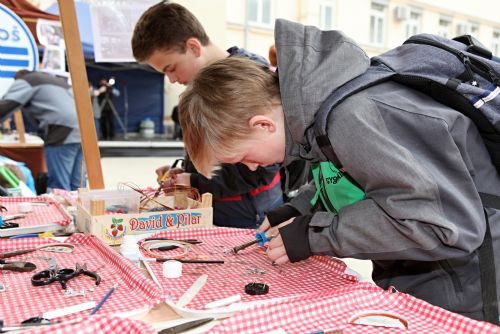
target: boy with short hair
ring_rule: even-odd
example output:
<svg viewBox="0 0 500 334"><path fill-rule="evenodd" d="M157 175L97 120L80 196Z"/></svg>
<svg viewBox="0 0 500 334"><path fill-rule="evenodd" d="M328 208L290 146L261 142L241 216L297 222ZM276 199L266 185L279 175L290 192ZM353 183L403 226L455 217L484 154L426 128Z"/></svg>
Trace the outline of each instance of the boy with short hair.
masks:
<svg viewBox="0 0 500 334"><path fill-rule="evenodd" d="M495 254L500 252L500 210L483 207L477 191L500 196L500 177L473 122L463 114L439 103L428 96L395 82L388 81L350 96L331 112L328 123L328 136L342 168L334 182L348 179L363 195L348 204L329 210L317 198L322 186L311 186L300 192L292 206L296 213L282 219L291 218L278 226L279 235L269 243L268 255L276 264L299 261L314 255L329 255L373 260L373 280L382 288L394 287L431 303L475 319L485 320L478 254L486 229L485 213L489 219ZM278 163L289 164L295 160L306 159L313 164L330 163L316 141L313 128L314 115L331 92L362 73L369 67L370 61L362 49L353 41L337 31L324 31L283 20L276 20L275 35L279 69L277 74L263 66L241 59L224 59L201 70L192 84L183 94L179 106L186 150L199 171L208 177L219 163L242 163L253 169ZM491 266L500 266L497 256ZM500 278L497 269L496 280L498 289Z"/></svg>
<svg viewBox="0 0 500 334"><path fill-rule="evenodd" d="M137 61L147 63L160 72L164 73L172 83L188 84L200 69L218 60L234 56L246 57L267 65L267 61L264 58L236 47L224 50L212 43L201 24L191 12L179 4L163 1L149 8L141 17L135 27L132 39L133 54ZM167 165L156 170L159 177L168 171L171 182L191 186L198 189L201 193L208 192L213 193L214 225L247 228L255 228L259 226L268 211L280 206L283 202L279 166L267 166L251 171L242 164L222 166L217 176L210 180L199 174L186 156L183 169L171 169ZM167 182L167 186L173 185Z"/></svg>

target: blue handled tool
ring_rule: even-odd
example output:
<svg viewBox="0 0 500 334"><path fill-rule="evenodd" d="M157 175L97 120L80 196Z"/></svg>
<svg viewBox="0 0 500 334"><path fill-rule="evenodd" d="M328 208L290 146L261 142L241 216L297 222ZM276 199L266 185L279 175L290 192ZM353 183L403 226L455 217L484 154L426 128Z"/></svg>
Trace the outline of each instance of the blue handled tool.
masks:
<svg viewBox="0 0 500 334"><path fill-rule="evenodd" d="M261 246L262 246L267 242L273 239L275 235L272 235L268 237L266 236L265 231L261 232L257 232L256 235L255 240L254 240L232 248L232 253L236 254L237 252L257 243Z"/></svg>
<svg viewBox="0 0 500 334"><path fill-rule="evenodd" d="M94 308L91 312L90 315L94 315L103 305L111 295L116 289L121 282L121 280L117 280L119 281L111 287L111 288L101 300Z"/></svg>

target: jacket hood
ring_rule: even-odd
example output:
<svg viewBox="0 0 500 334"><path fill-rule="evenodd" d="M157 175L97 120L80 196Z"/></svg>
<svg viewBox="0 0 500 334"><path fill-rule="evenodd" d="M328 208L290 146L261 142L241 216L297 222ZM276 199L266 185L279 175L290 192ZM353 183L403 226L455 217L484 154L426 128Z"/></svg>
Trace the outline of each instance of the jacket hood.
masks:
<svg viewBox="0 0 500 334"><path fill-rule="evenodd" d="M281 19L277 19L275 25L275 44L277 51L280 90L287 128L287 147L293 147L297 148L297 144L303 145L312 144L312 138L305 138L305 132L314 120L314 115L324 101L332 92L343 84L366 71L370 63L369 56L352 40L339 31L322 31L312 26L306 26ZM288 150L287 155L297 156L300 152L293 153Z"/></svg>

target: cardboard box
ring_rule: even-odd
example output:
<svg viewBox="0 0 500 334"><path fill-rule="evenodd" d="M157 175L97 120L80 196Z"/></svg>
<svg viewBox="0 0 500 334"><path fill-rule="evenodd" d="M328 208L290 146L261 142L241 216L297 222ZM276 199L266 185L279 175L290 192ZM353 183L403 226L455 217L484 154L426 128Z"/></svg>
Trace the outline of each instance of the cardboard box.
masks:
<svg viewBox="0 0 500 334"><path fill-rule="evenodd" d="M95 235L109 245L121 245L123 238L126 234L135 234L157 232L167 230L173 230L185 228L197 228L212 227L213 221L212 195L208 193L202 195L202 202L197 202L188 198L187 200L189 207L198 206L197 208L182 210L160 211L133 213L122 213L104 214L104 209L105 205L104 200L92 200L90 204L90 210L80 203L77 206L76 227L82 233Z"/></svg>

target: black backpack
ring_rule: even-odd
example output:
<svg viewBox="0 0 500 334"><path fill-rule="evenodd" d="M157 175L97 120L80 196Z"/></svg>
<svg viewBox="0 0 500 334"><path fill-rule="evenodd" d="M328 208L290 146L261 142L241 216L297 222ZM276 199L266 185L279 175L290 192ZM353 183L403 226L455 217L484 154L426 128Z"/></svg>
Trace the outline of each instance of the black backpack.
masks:
<svg viewBox="0 0 500 334"><path fill-rule="evenodd" d="M337 89L325 100L315 116L314 130L317 143L327 158L334 163L339 163L327 134L328 117L334 108L350 96L374 85L391 80L425 93L437 101L458 111L472 119L479 131L489 152L493 163L500 175L500 59L496 57L480 43L470 35L461 36L452 40L429 34L419 34L410 38L402 45L371 59L371 66L362 74ZM494 257L490 230L488 220L486 234L483 243L479 249L479 253L485 320L495 324L499 324L495 268ZM484 207L500 208L500 197L491 194L479 193Z"/></svg>

